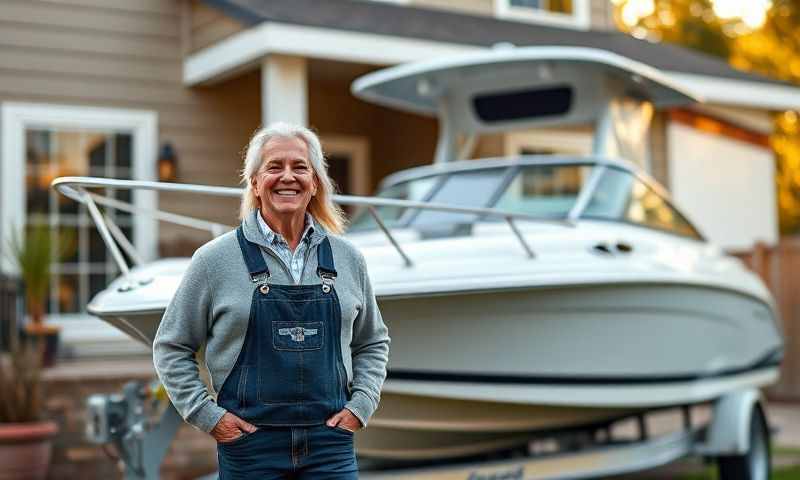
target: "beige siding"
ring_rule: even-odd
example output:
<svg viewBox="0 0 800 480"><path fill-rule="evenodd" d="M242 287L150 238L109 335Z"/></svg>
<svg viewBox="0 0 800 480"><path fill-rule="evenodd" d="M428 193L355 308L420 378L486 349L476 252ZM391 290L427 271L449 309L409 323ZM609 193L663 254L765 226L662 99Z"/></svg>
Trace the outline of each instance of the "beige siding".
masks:
<svg viewBox="0 0 800 480"><path fill-rule="evenodd" d="M199 0L191 0L190 45L189 51L193 52L209 46L229 36L239 32L246 28L243 24L231 18L220 11L206 5Z"/></svg>
<svg viewBox="0 0 800 480"><path fill-rule="evenodd" d="M180 180L185 182L228 185L237 185L241 149L260 121L260 85L258 72L253 72L212 87L187 88L182 85L181 5L179 0L23 0L0 0L0 102L11 101L125 108L155 111L158 115L159 142L173 142L179 158ZM192 214L230 224L236 223L236 201L205 201L173 195L161 195L160 200L163 209ZM191 247L208 238L203 234L172 227L162 223L160 240L172 253L182 253L169 245L182 244Z"/></svg>
<svg viewBox="0 0 800 480"><path fill-rule="evenodd" d="M172 37L178 36L174 26L174 12L134 12L117 9L84 6L80 5L56 4L34 1L5 0L3 4L0 18L3 22L45 27L61 30L79 29L117 34L130 34L139 36Z"/></svg>

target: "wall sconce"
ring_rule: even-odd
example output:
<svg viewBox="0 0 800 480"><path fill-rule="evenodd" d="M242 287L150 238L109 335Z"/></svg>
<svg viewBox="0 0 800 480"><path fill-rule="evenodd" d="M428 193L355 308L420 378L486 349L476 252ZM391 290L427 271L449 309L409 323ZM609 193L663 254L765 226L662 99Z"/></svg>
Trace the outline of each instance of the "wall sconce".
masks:
<svg viewBox="0 0 800 480"><path fill-rule="evenodd" d="M162 182L174 182L178 180L178 157L175 153L175 149L173 148L171 143L167 142L162 145L158 153L158 180Z"/></svg>

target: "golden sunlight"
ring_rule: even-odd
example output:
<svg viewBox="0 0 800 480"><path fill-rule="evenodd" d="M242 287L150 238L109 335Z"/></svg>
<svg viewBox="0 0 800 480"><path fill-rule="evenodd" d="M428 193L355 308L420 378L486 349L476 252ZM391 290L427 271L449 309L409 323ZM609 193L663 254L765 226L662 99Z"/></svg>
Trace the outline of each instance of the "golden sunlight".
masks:
<svg viewBox="0 0 800 480"><path fill-rule="evenodd" d="M621 16L624 23L629 26L636 25L641 18L651 15L655 12L655 4L654 0L628 0L622 8Z"/></svg>
<svg viewBox="0 0 800 480"><path fill-rule="evenodd" d="M746 1L736 0L712 0L713 10L717 17L724 20L730 20L739 19L749 28L753 30L761 27L765 22L767 12L771 6L772 0L750 0Z"/></svg>

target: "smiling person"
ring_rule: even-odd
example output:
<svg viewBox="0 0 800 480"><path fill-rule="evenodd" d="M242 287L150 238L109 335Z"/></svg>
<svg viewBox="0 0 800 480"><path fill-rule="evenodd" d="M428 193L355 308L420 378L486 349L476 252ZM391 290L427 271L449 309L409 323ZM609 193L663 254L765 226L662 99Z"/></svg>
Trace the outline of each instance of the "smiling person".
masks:
<svg viewBox="0 0 800 480"><path fill-rule="evenodd" d="M198 248L163 318L154 341L154 361L157 373L176 409L189 424L209 433L217 440L220 479L357 479L352 433L364 426L377 407L386 370L390 341L372 290L363 256L341 236L344 222L342 211L330 201L333 189L318 137L306 128L278 122L256 132L248 146L242 175L245 185L240 212L241 226ZM212 392L201 379L195 355L204 345Z"/></svg>

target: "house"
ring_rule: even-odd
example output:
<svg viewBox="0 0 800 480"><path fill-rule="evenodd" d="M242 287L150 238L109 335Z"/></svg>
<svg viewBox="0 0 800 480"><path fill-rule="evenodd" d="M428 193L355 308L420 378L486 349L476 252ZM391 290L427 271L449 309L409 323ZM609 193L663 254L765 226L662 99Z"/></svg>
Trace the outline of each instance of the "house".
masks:
<svg viewBox="0 0 800 480"><path fill-rule="evenodd" d="M800 90L780 82L735 70L722 61L670 45L648 43L615 31L611 3L603 0L273 0L60 0L0 1L0 237L23 224L47 223L75 233L80 249L55 268L48 311L55 322L68 323L64 340L81 344L81 351L100 353L121 348L95 340L119 337L82 313L89 299L118 274L85 210L47 188L55 176L84 175L154 180L175 170L179 182L237 186L243 146L258 126L281 119L310 125L318 131L329 156L332 174L344 193L368 194L387 173L430 162L435 147L437 127L434 120L361 102L350 94L350 83L360 75L388 65L490 48L495 44L587 46L606 49L662 70L674 81L707 102L690 108L652 112L654 119L639 163L672 191L675 200L710 239L729 249L749 249L756 240L774 244L778 239L773 158L767 139L772 130L771 111L800 108ZM567 128L525 131L481 137L473 149L474 158L528 152L583 153L590 151L592 124ZM207 234L118 211L113 218L145 258L188 253L208 239ZM237 201L201 202L187 195L116 192L118 198L229 224L236 223ZM2 271L13 270L7 259L2 260Z"/></svg>

